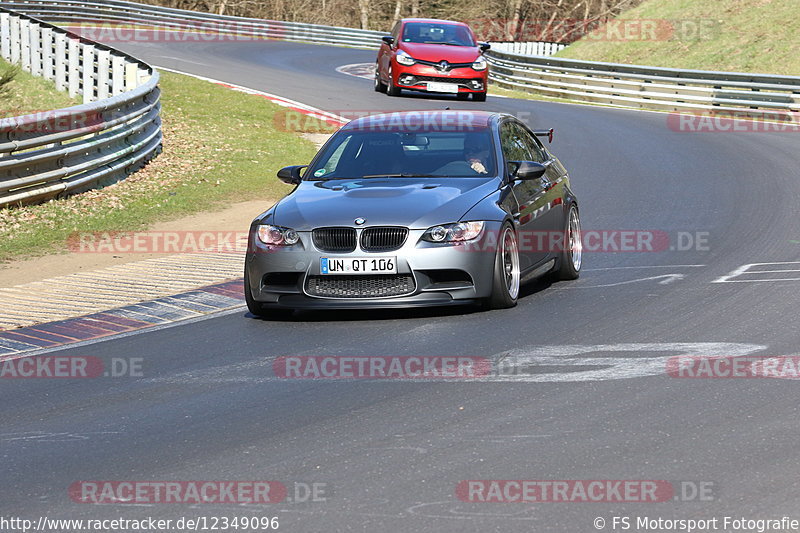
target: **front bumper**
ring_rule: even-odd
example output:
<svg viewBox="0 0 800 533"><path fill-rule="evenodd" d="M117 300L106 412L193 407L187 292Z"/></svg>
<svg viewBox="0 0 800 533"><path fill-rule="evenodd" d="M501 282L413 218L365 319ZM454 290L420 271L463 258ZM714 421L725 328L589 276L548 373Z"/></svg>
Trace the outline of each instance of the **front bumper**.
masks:
<svg viewBox="0 0 800 533"><path fill-rule="evenodd" d="M481 71L477 71L469 67L455 68L447 72L443 72L432 66L417 64L410 66L405 66L395 63L392 69L393 82L398 88L428 92L428 82L451 83L458 85L458 93L479 93L486 92L488 79L488 69Z"/></svg>
<svg viewBox="0 0 800 533"><path fill-rule="evenodd" d="M299 232L301 242L290 247L267 247L251 235L245 266L247 270L253 299L266 307L300 309L338 309L415 307L457 305L473 303L490 295L494 270L496 237L500 229L500 222L487 222L483 235L467 244L451 245L430 243L420 240L424 230L410 230L404 246L395 251L376 253L363 251L359 248L350 253L339 254L320 251L313 244L310 232ZM413 288L400 294L388 296L361 296L333 297L315 295L311 284L319 280L336 284L339 280L348 287L355 278L377 278L382 275L364 276L321 274L321 258L371 257L397 257L397 277L413 278Z"/></svg>

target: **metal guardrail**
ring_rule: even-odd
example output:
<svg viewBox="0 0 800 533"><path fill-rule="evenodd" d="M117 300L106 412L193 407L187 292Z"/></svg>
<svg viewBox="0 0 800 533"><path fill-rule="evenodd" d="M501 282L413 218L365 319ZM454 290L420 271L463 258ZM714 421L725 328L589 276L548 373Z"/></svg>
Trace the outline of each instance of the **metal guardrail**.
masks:
<svg viewBox="0 0 800 533"><path fill-rule="evenodd" d="M362 48L377 49L380 44L380 37L386 34L382 32L341 27L220 15L142 4L120 0L11 0L3 3L7 8L30 14L51 22L91 24L96 23L148 25L183 31L194 31L206 34L237 36L244 39L269 39L339 45Z"/></svg>
<svg viewBox="0 0 800 533"><path fill-rule="evenodd" d="M60 90L67 90L72 96L82 95L85 104L68 108L0 119L0 206L37 202L120 180L160 153L162 142L158 74L152 67L126 54L24 15L0 7L0 55L35 75L52 80Z"/></svg>
<svg viewBox="0 0 800 533"><path fill-rule="evenodd" d="M549 96L605 104L672 111L693 111L728 112L761 118L774 115L790 117L789 113L800 111L800 77L760 74L687 70L574 60L565 58L524 56L493 50L487 53L492 81L502 87L539 93Z"/></svg>
<svg viewBox="0 0 800 533"><path fill-rule="evenodd" d="M490 41L492 51L502 52L517 55L550 56L555 54L566 47L568 44L543 41L527 41L523 42L517 41Z"/></svg>
<svg viewBox="0 0 800 533"><path fill-rule="evenodd" d="M86 105L59 111L44 119L34 115L0 120L0 205L37 200L91 186L105 179L117 179L158 152L161 141L158 95L158 75L151 67L115 50L44 23L0 9L1 48L4 57L21 63L32 72L54 80L59 88L83 94ZM492 82L500 86L569 99L621 106L676 111L731 112L759 117L781 115L793 120L791 114L800 111L800 77L671 69L526 55L495 49L487 52ZM54 22L89 26L100 23L123 28L127 26L146 27L246 39L273 39L377 49L383 33L349 28L218 15L140 4L123 0L9 0L3 6ZM50 122L59 118L76 123L92 116L91 125L56 132Z"/></svg>
<svg viewBox="0 0 800 533"><path fill-rule="evenodd" d="M800 111L800 77L671 69L585 61L519 54L528 43L511 43L511 52L506 50L509 45L498 45L486 55L491 65L490 80L499 86L574 100L629 107L679 111L745 112L762 118L765 113L784 113ZM383 33L358 29L217 15L141 4L122 0L12 0L5 3L9 6L57 22L104 23L147 25L184 31L222 34L257 39L261 38L341 45L373 49L378 47ZM539 50L538 45L535 53L548 53L554 50Z"/></svg>

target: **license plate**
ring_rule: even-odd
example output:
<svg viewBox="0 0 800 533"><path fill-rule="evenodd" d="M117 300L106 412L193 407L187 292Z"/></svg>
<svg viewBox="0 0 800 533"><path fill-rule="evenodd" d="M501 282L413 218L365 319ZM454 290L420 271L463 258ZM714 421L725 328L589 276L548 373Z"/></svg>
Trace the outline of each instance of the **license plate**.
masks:
<svg viewBox="0 0 800 533"><path fill-rule="evenodd" d="M371 257L367 258L351 257L346 258L320 258L320 268L321 274L393 274L397 272L396 257Z"/></svg>
<svg viewBox="0 0 800 533"><path fill-rule="evenodd" d="M428 82L427 86L427 90L433 92L454 93L458 93L458 89L459 89L457 84L449 83L432 82Z"/></svg>

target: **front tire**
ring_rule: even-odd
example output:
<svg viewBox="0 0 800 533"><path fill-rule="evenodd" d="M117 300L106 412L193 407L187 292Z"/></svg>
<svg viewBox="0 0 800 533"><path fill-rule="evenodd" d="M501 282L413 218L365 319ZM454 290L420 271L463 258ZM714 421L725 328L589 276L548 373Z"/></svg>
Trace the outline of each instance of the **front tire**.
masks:
<svg viewBox="0 0 800 533"><path fill-rule="evenodd" d="M495 259L492 292L486 302L488 309L497 309L510 308L517 305L520 287L520 274L519 251L515 231L509 223L505 223L501 230Z"/></svg>
<svg viewBox="0 0 800 533"><path fill-rule="evenodd" d="M379 68L376 63L375 73L374 86L374 91L381 93L385 93L387 90L387 85L382 82L380 78Z"/></svg>
<svg viewBox="0 0 800 533"><path fill-rule="evenodd" d="M582 240L579 213L576 205L572 204L569 209L565 226L564 239L564 245L559 257L559 266L555 277L559 280L573 280L579 277L582 264Z"/></svg>
<svg viewBox="0 0 800 533"><path fill-rule="evenodd" d="M390 66L388 73L388 80L387 89L386 93L390 96L396 97L401 95L401 89L394 84L392 71Z"/></svg>
<svg viewBox="0 0 800 533"><path fill-rule="evenodd" d="M482 92L480 93L472 93L472 97L474 101L479 102L485 102L487 97L487 93L486 92Z"/></svg>

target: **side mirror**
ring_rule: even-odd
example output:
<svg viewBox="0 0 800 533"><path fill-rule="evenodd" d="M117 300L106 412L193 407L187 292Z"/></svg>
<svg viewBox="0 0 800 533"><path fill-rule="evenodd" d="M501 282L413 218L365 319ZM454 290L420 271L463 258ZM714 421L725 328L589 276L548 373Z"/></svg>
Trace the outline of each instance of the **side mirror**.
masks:
<svg viewBox="0 0 800 533"><path fill-rule="evenodd" d="M278 171L277 176L281 181L287 184L293 185L297 185L302 181L301 174L301 170L307 167L307 165L297 165L293 166L288 166L283 168Z"/></svg>
<svg viewBox="0 0 800 533"><path fill-rule="evenodd" d="M394 38L391 36L387 36L389 35L381 37L381 40L386 44L390 46L394 43Z"/></svg>
<svg viewBox="0 0 800 533"><path fill-rule="evenodd" d="M554 134L554 128L550 128L547 130L539 130L532 132L538 137L547 137L548 139L548 143L552 143Z"/></svg>
<svg viewBox="0 0 800 533"><path fill-rule="evenodd" d="M525 180L534 180L542 177L547 169L543 164L531 161L520 161L514 174L514 179Z"/></svg>
<svg viewBox="0 0 800 533"><path fill-rule="evenodd" d="M491 46L489 43L483 42L479 42L478 45L482 53L485 52L491 48Z"/></svg>

